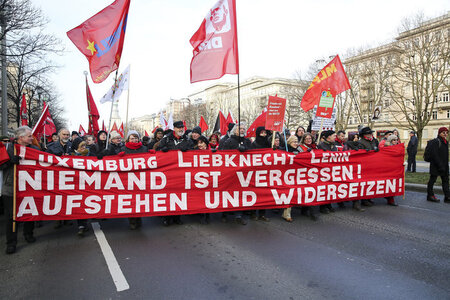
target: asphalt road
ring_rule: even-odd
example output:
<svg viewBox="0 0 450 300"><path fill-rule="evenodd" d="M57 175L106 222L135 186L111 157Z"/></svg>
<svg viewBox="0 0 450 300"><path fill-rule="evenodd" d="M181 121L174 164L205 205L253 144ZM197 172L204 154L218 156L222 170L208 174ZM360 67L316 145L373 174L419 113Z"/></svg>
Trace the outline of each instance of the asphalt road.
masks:
<svg viewBox="0 0 450 300"><path fill-rule="evenodd" d="M210 225L200 225L196 216L184 216L185 224L162 227L160 218L145 218L141 230L129 231L126 218L98 222L121 269L110 271L105 261L105 257L92 230L83 238L77 237L75 226L54 230L52 222L45 222L44 227L36 229L37 243L25 244L20 229L18 252L12 255L0 254L0 299L450 299L450 204L426 202L424 193L407 192L406 201L397 196L400 207L387 207L385 199L376 199L376 205L363 213L354 212L347 202L347 208L328 215L322 215L319 221L314 222L301 215L299 210L293 209L294 223L288 223L270 211L271 222L252 221L246 226L220 222L220 214L214 215ZM129 288L119 292L111 274L121 271ZM0 217L0 226L4 229L4 218ZM3 230L0 239L5 240Z"/></svg>

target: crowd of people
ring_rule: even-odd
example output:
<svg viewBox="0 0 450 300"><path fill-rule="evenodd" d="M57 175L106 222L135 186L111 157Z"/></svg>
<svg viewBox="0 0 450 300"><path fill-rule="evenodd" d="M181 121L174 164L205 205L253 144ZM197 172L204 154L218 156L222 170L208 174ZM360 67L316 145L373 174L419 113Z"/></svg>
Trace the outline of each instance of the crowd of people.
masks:
<svg viewBox="0 0 450 300"><path fill-rule="evenodd" d="M380 141L373 135L374 131L366 126L361 126L357 132L349 133L346 137L346 131L322 130L320 138L316 131L299 126L293 134L288 130L282 134L269 131L262 127L256 128L256 136L251 139L247 138L245 124L229 124L227 133L222 136L217 131L208 137L203 135L200 127L195 127L191 130L186 130L182 121L173 122L173 130L156 129L152 138L146 136L142 137L136 130L129 130L124 141L118 132L114 131L109 134L105 131L99 131L96 137L89 135L81 137L78 132L64 128L53 134L51 143L37 143L33 136L29 127L25 126L17 128L14 143L48 152L55 155L96 156L99 160L106 156L118 155L122 156L133 153L144 153L150 151L195 150L212 151L234 149L241 151L269 148L286 151L296 154L317 149L325 151L340 151L361 149L378 151L381 147L387 147L401 143L398 130L386 131ZM2 196L6 218L6 232L7 244L6 253L10 254L16 252L17 232L13 232L13 165L19 163L20 157L14 154L11 140L4 136L1 141L6 144L10 160L0 166L3 174ZM440 202L433 194L433 186L437 177L441 175L445 197L444 201L449 202L450 196L448 184L448 146L447 141L448 129L443 126L433 144L434 158L431 162L427 201ZM222 212L221 221L226 222L232 217L237 224L247 225L247 214L251 220L270 221L264 209L249 211ZM330 204L316 206L306 206L300 207L301 214L307 216L315 221L322 214L334 213L337 209ZM408 171L416 172L417 138L412 130L408 146ZM36 240L33 234L35 223L40 226L41 222L24 222L23 233L27 242L32 243ZM353 209L359 212L365 211L363 207L370 207L375 204L370 198L351 202ZM183 224L181 215L162 217L162 225L167 226L174 224ZM88 230L88 220L77 220L78 236L83 236ZM293 208L287 208L279 212L282 218L288 222L293 222ZM129 228L135 230L142 226L142 218L129 218ZM199 215L201 224L210 224L210 214ZM58 229L66 225L72 225L72 221L56 221L54 227ZM394 197L387 197L387 205L397 206ZM345 202L338 202L337 207L341 209L345 208Z"/></svg>

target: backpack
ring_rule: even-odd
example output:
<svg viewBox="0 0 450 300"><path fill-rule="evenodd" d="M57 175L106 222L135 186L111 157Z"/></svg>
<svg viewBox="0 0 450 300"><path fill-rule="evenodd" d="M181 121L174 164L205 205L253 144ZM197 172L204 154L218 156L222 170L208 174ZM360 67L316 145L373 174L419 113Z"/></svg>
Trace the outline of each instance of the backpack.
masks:
<svg viewBox="0 0 450 300"><path fill-rule="evenodd" d="M437 139L434 139L427 141L427 145L424 152L423 157L424 161L429 162L431 162L432 158L432 149L431 151L432 146L431 145L434 140L436 140ZM440 149L441 143L441 141L437 138L439 144L438 146Z"/></svg>

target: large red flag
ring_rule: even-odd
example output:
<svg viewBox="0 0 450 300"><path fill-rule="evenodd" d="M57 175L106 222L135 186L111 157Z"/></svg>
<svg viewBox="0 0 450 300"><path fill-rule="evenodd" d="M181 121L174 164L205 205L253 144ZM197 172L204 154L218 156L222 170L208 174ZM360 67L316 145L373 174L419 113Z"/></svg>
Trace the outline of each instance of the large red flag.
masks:
<svg viewBox="0 0 450 300"><path fill-rule="evenodd" d="M33 129L32 133L36 138L39 142L43 135L47 136L51 136L55 131L56 133L56 127L50 114L48 105L44 102L44 106L43 111L38 121L35 125Z"/></svg>
<svg viewBox="0 0 450 300"><path fill-rule="evenodd" d="M199 123L199 127L201 128L201 132L203 133L205 131L209 128L206 121L204 119L202 115Z"/></svg>
<svg viewBox="0 0 450 300"><path fill-rule="evenodd" d="M23 92L22 97L20 112L21 125L24 126L28 126L28 120L27 105L25 95Z"/></svg>
<svg viewBox="0 0 450 300"><path fill-rule="evenodd" d="M88 110L89 122L88 131L89 135L92 135L97 136L99 129L98 121L100 117L99 113L96 106L95 102L93 98L88 84L87 77L86 78L86 91Z"/></svg>
<svg viewBox="0 0 450 300"><path fill-rule="evenodd" d="M67 32L69 38L81 52L85 55L89 62L89 66L92 79L95 83L103 82L108 76L108 75L119 67L125 35L130 0L117 0L77 27Z"/></svg>
<svg viewBox="0 0 450 300"><path fill-rule="evenodd" d="M264 126L265 126L267 112L267 108L264 108L264 110L262 112L255 120L248 129L246 135L247 138L254 137L256 136L256 131L257 127Z"/></svg>
<svg viewBox="0 0 450 300"><path fill-rule="evenodd" d="M102 122L102 130L105 131L106 131L106 126L105 128L104 119Z"/></svg>
<svg viewBox="0 0 450 300"><path fill-rule="evenodd" d="M86 135L86 132L82 125L80 124L79 128L79 132L81 137Z"/></svg>
<svg viewBox="0 0 450 300"><path fill-rule="evenodd" d="M201 81L221 78L225 74L239 74L238 46L237 37L236 12L236 7L235 0L219 0L209 11L199 28L191 38L190 42L193 47L193 56L190 67L191 83Z"/></svg>
<svg viewBox="0 0 450 300"><path fill-rule="evenodd" d="M331 94L335 97L339 94L351 88L351 87L342 64L338 55L336 55L334 59L323 68L313 80L308 89L302 98L301 102L301 106L304 111L308 111L318 104L320 100L321 93L325 90L330 90Z"/></svg>
<svg viewBox="0 0 450 300"><path fill-rule="evenodd" d="M149 137L150 136L146 130L145 131L145 136Z"/></svg>

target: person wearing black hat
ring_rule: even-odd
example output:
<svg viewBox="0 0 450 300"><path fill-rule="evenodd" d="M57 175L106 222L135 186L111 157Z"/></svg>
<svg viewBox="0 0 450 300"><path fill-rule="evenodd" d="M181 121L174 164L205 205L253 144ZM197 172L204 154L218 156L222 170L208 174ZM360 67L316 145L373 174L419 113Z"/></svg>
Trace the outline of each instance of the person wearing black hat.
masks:
<svg viewBox="0 0 450 300"><path fill-rule="evenodd" d="M449 178L449 162L448 143L448 139L447 141L449 130L445 127L441 127L438 131L438 137L428 142L427 147L425 151L429 151L431 160L430 161L430 171L429 169L430 177L427 186L427 201L434 202L440 202L440 200L435 197L433 190L434 183L436 182L438 176L442 177L441 178L442 184L442 188L445 197L444 200L445 203L450 203Z"/></svg>
<svg viewBox="0 0 450 300"><path fill-rule="evenodd" d="M183 151L192 150L194 146L191 140L187 138L184 134L184 125L182 121L173 122L174 130L166 135L162 138L157 149L161 151L166 152L170 150L179 150ZM172 222L182 226L181 215L177 215L175 216L163 216L163 226L169 226Z"/></svg>
<svg viewBox="0 0 450 300"><path fill-rule="evenodd" d="M229 150L236 149L242 152L248 150L252 148L251 141L247 138L245 138L246 130L244 123L241 123L240 126L236 125L235 124L231 132L231 136L224 142L223 147L224 150ZM242 211L235 211L235 219L236 223L243 225L247 225L247 221L242 217ZM222 222L227 222L227 213L223 212L222 215Z"/></svg>
<svg viewBox="0 0 450 300"><path fill-rule="evenodd" d="M410 140L409 140L407 148L408 158L407 172L416 172L416 158L418 146L418 139L415 134L415 131L411 131L410 134Z"/></svg>
<svg viewBox="0 0 450 300"><path fill-rule="evenodd" d="M200 137L202 133L201 131L201 127L197 126L193 128L191 133L190 138L194 146L195 147L199 138Z"/></svg>
<svg viewBox="0 0 450 300"><path fill-rule="evenodd" d="M97 143L91 146L89 156L95 156L99 158L100 158L105 154L103 153L106 148L107 136L107 132L102 130L100 130L97 134Z"/></svg>
<svg viewBox="0 0 450 300"><path fill-rule="evenodd" d="M148 146L149 149L153 149L156 150L156 149L159 145L159 143L163 137L164 135L164 130L160 127L156 129L154 133L154 136Z"/></svg>
<svg viewBox="0 0 450 300"><path fill-rule="evenodd" d="M256 137L252 144L252 148L255 149L270 149L271 147L271 143L268 139L268 135L271 133L267 131L264 126L259 126L261 127L257 127L256 132L255 130ZM266 216L266 211L265 209L261 209L259 210L252 210L251 213L251 219L256 221L258 219L266 222L271 221Z"/></svg>
<svg viewBox="0 0 450 300"><path fill-rule="evenodd" d="M228 130L226 134L220 139L218 149L221 150L223 149L225 142L230 138L233 129L236 124L234 123L229 123L228 126Z"/></svg>
<svg viewBox="0 0 450 300"><path fill-rule="evenodd" d="M338 151L338 150L335 144L336 136L336 135L335 131L331 130L327 130L322 132L321 136L325 139L323 141L319 143L318 148L324 151ZM332 206L331 204L323 204L325 205L320 205L320 212L326 214L327 214L331 212L335 212L335 210Z"/></svg>
<svg viewBox="0 0 450 300"><path fill-rule="evenodd" d="M71 136L71 140L72 142L77 138L79 137L79 133L76 131L72 131Z"/></svg>
<svg viewBox="0 0 450 300"><path fill-rule="evenodd" d="M380 142L379 144L379 148L380 148L384 147L387 140L389 136L393 135L393 131L389 130L385 132L383 138Z"/></svg>
<svg viewBox="0 0 450 300"><path fill-rule="evenodd" d="M370 127L366 126L361 128L359 132L360 138L358 142L360 148L368 151L372 150L377 151L379 150L379 144L378 140L374 137L373 136L373 132L374 132ZM374 202L370 199L364 199L360 201L363 206L369 206L367 207L373 206ZM360 209L353 207L357 210L359 210Z"/></svg>

